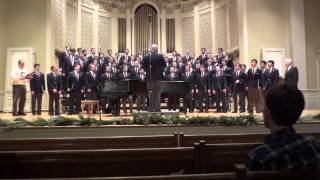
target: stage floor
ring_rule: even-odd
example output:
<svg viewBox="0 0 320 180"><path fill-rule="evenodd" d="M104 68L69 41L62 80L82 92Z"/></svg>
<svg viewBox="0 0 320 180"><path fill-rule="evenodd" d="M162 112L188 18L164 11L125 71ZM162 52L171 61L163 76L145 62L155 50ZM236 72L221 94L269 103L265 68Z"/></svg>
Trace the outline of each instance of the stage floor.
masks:
<svg viewBox="0 0 320 180"><path fill-rule="evenodd" d="M48 112L43 112L42 115L31 115L33 114L28 112L26 116L14 116L13 117L11 113L2 113L4 112L0 113L0 118L2 119L9 120L13 120L20 117L29 120L35 120L39 118L48 119L49 119L55 116L50 116L49 117ZM227 116L232 116L249 115L246 113L241 113L243 114L237 113L230 113L232 112L224 113L217 113L213 112L216 110L209 110L209 112L207 113L200 113L196 111L192 113L186 113L188 114L180 113L180 116L186 116L186 115L190 117L199 116L205 116L203 117L210 116L214 117ZM102 114L101 117L102 120L110 120L121 117L121 118L125 118L132 119L133 117L131 113L126 114L122 112L121 111L120 116L113 116L110 114ZM312 109L314 110L307 109L309 110L304 110L302 115L301 117L309 115L316 115L320 113L320 109ZM71 115L61 114L61 116L65 117L76 118L79 116L77 115ZM89 116L95 118L98 120L100 119L100 114L96 114ZM253 114L259 117L262 117L262 113L256 113L258 114ZM87 117L86 111L83 115ZM167 112L169 111L163 110L163 112Z"/></svg>

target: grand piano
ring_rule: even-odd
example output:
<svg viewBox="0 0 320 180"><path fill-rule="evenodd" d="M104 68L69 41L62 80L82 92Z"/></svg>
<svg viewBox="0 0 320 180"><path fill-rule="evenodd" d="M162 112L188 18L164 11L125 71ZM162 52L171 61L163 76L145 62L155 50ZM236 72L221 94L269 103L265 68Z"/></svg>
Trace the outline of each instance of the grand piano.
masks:
<svg viewBox="0 0 320 180"><path fill-rule="evenodd" d="M124 80L120 81L106 81L103 89L100 90L100 98L114 97L118 97L126 95L132 95L140 93L148 93L147 91L147 87L146 82L144 82L137 80ZM191 86L189 82L183 81L162 81L161 84L161 94L168 94L185 95L191 92ZM119 114L121 109L117 109L117 114Z"/></svg>
<svg viewBox="0 0 320 180"><path fill-rule="evenodd" d="M117 96L128 95L140 93L147 93L147 89L146 82L144 82L137 80L125 80L121 81L106 81L105 84L104 88L100 90L100 97ZM171 94L184 95L189 93L191 89L189 82L181 81L162 81L161 84L161 93L164 94Z"/></svg>

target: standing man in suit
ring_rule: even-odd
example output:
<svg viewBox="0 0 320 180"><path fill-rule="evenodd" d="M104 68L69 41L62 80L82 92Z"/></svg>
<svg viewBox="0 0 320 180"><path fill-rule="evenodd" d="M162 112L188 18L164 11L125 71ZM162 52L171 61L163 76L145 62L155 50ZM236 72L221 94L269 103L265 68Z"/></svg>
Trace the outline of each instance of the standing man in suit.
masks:
<svg viewBox="0 0 320 180"><path fill-rule="evenodd" d="M146 99L147 97L145 93L143 92L138 92L137 95L137 111L142 111L146 110ZM146 82L146 77L145 72L143 68L140 68L139 70L139 74L137 74L136 79L137 79L142 82Z"/></svg>
<svg viewBox="0 0 320 180"><path fill-rule="evenodd" d="M88 64L91 64L96 56L98 56L97 51L97 49L95 48L91 48L91 55L87 57L87 60Z"/></svg>
<svg viewBox="0 0 320 180"><path fill-rule="evenodd" d="M226 106L228 111L229 109L229 101L230 103L229 95L231 92L232 80L232 76L233 72L231 68L227 66L227 61L228 60L224 59L222 61L222 71L225 75L227 80L227 86L226 101Z"/></svg>
<svg viewBox="0 0 320 180"><path fill-rule="evenodd" d="M278 85L279 77L279 73L278 69L274 68L274 62L273 60L269 60L268 63L268 73L266 79L265 88L264 86L265 94L266 94L269 90Z"/></svg>
<svg viewBox="0 0 320 180"><path fill-rule="evenodd" d="M69 103L70 110L69 114L78 114L81 110L81 101L83 96L84 90L84 77L83 73L80 72L80 68L81 68L79 64L75 64L74 67L74 71L69 73L69 74L67 77L67 82L66 84L67 88L67 92L71 93L70 94Z"/></svg>
<svg viewBox="0 0 320 180"><path fill-rule="evenodd" d="M50 116L55 115L60 115L59 100L60 95L62 91L62 77L59 73L59 70L57 66L51 66L51 73L48 73L47 76L47 87L49 94L49 114Z"/></svg>
<svg viewBox="0 0 320 180"><path fill-rule="evenodd" d="M285 77L285 84L290 87L293 88L298 89L298 85L299 75L298 68L293 64L293 60L289 58L288 57L285 61L286 70Z"/></svg>
<svg viewBox="0 0 320 180"><path fill-rule="evenodd" d="M209 106L209 94L211 94L210 85L210 81L211 79L209 74L205 72L205 68L204 65L201 65L200 68L200 72L197 74L196 79L196 93L198 97L198 110L201 112L203 112L203 101L205 104L205 112L208 112ZM204 99L206 100L203 100Z"/></svg>
<svg viewBox="0 0 320 180"><path fill-rule="evenodd" d="M31 98L32 112L33 115L41 115L42 96L43 92L44 90L45 92L45 83L44 74L40 72L40 64L35 64L34 67L34 75L33 73L32 78L30 81ZM36 103L37 105L37 112L36 109Z"/></svg>
<svg viewBox="0 0 320 180"><path fill-rule="evenodd" d="M240 113L246 112L245 111L245 103L246 83L246 79L247 77L245 73L241 71L241 66L238 62L235 66L235 71L233 74L232 80L233 84L233 95L234 109L233 113L237 113L238 111L238 96L239 98Z"/></svg>
<svg viewBox="0 0 320 180"><path fill-rule="evenodd" d="M168 100L168 104L167 104L169 112L171 110L173 110L175 111L177 109L177 105L178 97L176 94L167 94ZM174 68L172 65L170 68L170 73L166 75L165 80L168 81L179 81L179 77L178 72L177 74L174 70Z"/></svg>
<svg viewBox="0 0 320 180"><path fill-rule="evenodd" d="M216 103L217 111L215 111L219 113L221 112L226 113L227 111L226 97L227 95L227 80L226 76L223 72L221 66L222 65L217 65L215 71L217 72L213 75L210 85L211 83L211 85L210 89L212 90L212 94L214 94L216 99ZM221 106L220 102L221 104L222 102L222 108Z"/></svg>
<svg viewBox="0 0 320 180"><path fill-rule="evenodd" d="M201 48L201 54L197 59L201 60L200 61L200 64L206 64L208 59L208 57L206 53L206 48Z"/></svg>
<svg viewBox="0 0 320 180"><path fill-rule="evenodd" d="M127 109L126 104L128 100L129 103L130 113L132 113L132 96L130 95L126 95L121 97L122 101L123 109L125 114L127 114ZM130 72L128 72L128 67L126 66L124 66L122 70L122 72L120 75L119 73L118 80L122 81L120 80L127 80L132 79L132 76ZM125 59L124 61L126 61Z"/></svg>
<svg viewBox="0 0 320 180"><path fill-rule="evenodd" d="M61 53L59 59L59 68L61 69L63 74L66 73L66 67L67 61L69 58L70 54L70 50L67 46L64 51L64 52Z"/></svg>
<svg viewBox="0 0 320 180"><path fill-rule="evenodd" d="M260 96L258 87L260 78L261 78L261 71L257 66L257 61L256 59L252 59L251 62L251 67L248 71L247 73L248 79L247 87L248 95L248 113L252 114L253 112L253 107L254 105L256 109L256 113L260 113L261 112L260 107Z"/></svg>
<svg viewBox="0 0 320 180"><path fill-rule="evenodd" d="M264 92L263 88L265 87L266 79L268 73L267 62L263 60L260 61L261 76L259 82L259 86L260 102L260 106L261 108L259 109L263 110L265 105L265 100L266 94L264 94Z"/></svg>
<svg viewBox="0 0 320 180"><path fill-rule="evenodd" d="M149 101L150 99L149 108L149 112L160 112L160 97L161 91L160 93L161 83L162 78L163 80L163 75L162 71L165 66L165 62L162 54L158 54L158 46L155 44L153 44L150 49L150 54L146 55L143 60L143 67L146 71L147 77L147 87L149 94Z"/></svg>
<svg viewBox="0 0 320 180"><path fill-rule="evenodd" d="M98 94L98 75L96 71L96 67L93 63L89 65L89 72L86 72L84 79L85 79L86 97L89 100L97 100Z"/></svg>
<svg viewBox="0 0 320 180"><path fill-rule="evenodd" d="M118 114L120 106L119 100L119 97L115 96L110 96L107 98L105 98L101 100L101 102L102 110L106 113L108 113L108 110L109 108L111 113L113 116L120 115ZM110 81L116 81L117 79L112 71L110 66L106 66L105 69L105 73L102 74L99 79L99 88L102 89L105 87L105 82ZM108 107L107 109L107 105L108 103Z"/></svg>
<svg viewBox="0 0 320 180"><path fill-rule="evenodd" d="M195 87L195 79L194 74L190 69L190 65L186 65L185 68L185 72L181 74L181 81L184 81L189 82L190 90L190 92L185 95L183 99L184 113L187 113L187 109L189 108L189 112L192 113L193 111L192 99L192 95L194 91Z"/></svg>

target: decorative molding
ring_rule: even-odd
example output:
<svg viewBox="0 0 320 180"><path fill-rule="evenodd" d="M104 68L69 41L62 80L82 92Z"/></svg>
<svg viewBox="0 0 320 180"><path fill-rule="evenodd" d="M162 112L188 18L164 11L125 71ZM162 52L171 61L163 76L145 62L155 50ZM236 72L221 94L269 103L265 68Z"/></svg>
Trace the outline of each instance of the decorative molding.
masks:
<svg viewBox="0 0 320 180"><path fill-rule="evenodd" d="M199 32L200 38L200 47L202 48L206 48L208 52L211 52L212 50L212 35L211 16L211 12L207 12L209 13L201 14L200 17L200 34Z"/></svg>
<svg viewBox="0 0 320 180"><path fill-rule="evenodd" d="M54 44L55 48L62 48L63 44L62 43L62 31L63 13L63 1L61 0L53 0L53 8L54 26L53 24L54 32Z"/></svg>
<svg viewBox="0 0 320 180"><path fill-rule="evenodd" d="M65 46L67 46L76 47L76 43L77 25L77 13L78 15L77 7L67 3L66 8L66 23Z"/></svg>
<svg viewBox="0 0 320 180"><path fill-rule="evenodd" d="M195 41L194 24L194 17L187 17L182 19L182 49L184 50L189 49L192 53L195 49L195 44L194 46Z"/></svg>
<svg viewBox="0 0 320 180"><path fill-rule="evenodd" d="M112 3L102 2L97 3L99 4L99 11L109 12L113 12L112 11L113 4Z"/></svg>
<svg viewBox="0 0 320 180"><path fill-rule="evenodd" d="M226 5L222 5L224 6L221 6L215 10L215 35L217 48L221 48L225 49L229 48L227 46L227 24L226 19L227 21L226 14Z"/></svg>
<svg viewBox="0 0 320 180"><path fill-rule="evenodd" d="M81 48L88 50L92 48L93 46L93 14L84 10L81 10Z"/></svg>
<svg viewBox="0 0 320 180"><path fill-rule="evenodd" d="M94 3L94 1L92 0L81 0L81 4L89 7L93 7Z"/></svg>
<svg viewBox="0 0 320 180"><path fill-rule="evenodd" d="M102 50L102 51L106 52L109 49L111 49L112 35L112 26L111 28L112 23L112 19L109 17L99 16L99 44Z"/></svg>
<svg viewBox="0 0 320 180"><path fill-rule="evenodd" d="M239 26L238 9L238 1L236 0L230 0L229 3L229 16L230 38L230 49L237 48L239 47Z"/></svg>

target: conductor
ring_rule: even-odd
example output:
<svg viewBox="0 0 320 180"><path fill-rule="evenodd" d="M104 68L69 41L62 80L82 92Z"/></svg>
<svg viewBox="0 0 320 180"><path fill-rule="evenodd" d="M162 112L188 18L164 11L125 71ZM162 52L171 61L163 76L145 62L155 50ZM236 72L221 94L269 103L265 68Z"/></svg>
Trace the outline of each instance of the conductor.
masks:
<svg viewBox="0 0 320 180"><path fill-rule="evenodd" d="M165 66L165 63L164 58L162 54L158 54L158 47L156 44L152 44L150 50L150 54L146 55L143 60L143 66L146 71L147 85L147 89L149 93L149 112L160 112L160 96L161 82L163 78L163 73L162 71Z"/></svg>

